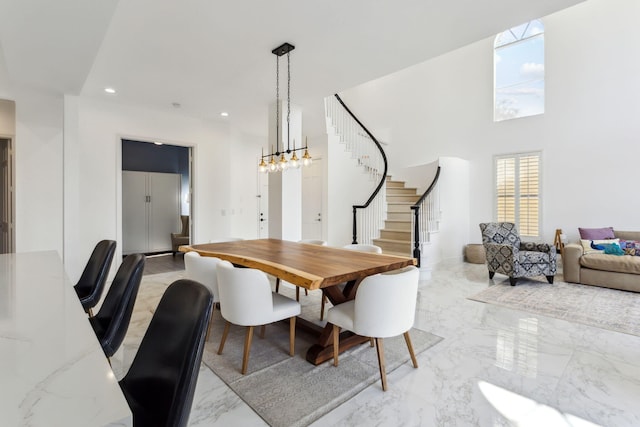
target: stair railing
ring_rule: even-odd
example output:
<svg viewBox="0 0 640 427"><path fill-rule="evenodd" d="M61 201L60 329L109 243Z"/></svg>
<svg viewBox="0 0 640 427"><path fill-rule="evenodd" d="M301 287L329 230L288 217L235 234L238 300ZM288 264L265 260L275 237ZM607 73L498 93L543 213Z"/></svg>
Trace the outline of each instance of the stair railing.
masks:
<svg viewBox="0 0 640 427"><path fill-rule="evenodd" d="M357 245L359 236L362 244L370 244L374 238L377 238L384 222L386 205L385 200L385 186L388 167L386 155L380 143L351 111L336 93L333 97L325 98L325 107L326 115L330 119L341 142L346 144L346 150L351 152L352 156L369 174L372 179L379 181L375 189L364 204L352 205L353 215L353 230L352 243Z"/></svg>
<svg viewBox="0 0 640 427"><path fill-rule="evenodd" d="M438 166L434 179L422 196L411 208L414 214L412 218L413 240L414 244L413 257L416 258L418 267L420 267L421 257L421 253L420 248L422 244L428 242L428 238L431 231L438 228L437 222L440 220L439 189L437 185L441 168Z"/></svg>

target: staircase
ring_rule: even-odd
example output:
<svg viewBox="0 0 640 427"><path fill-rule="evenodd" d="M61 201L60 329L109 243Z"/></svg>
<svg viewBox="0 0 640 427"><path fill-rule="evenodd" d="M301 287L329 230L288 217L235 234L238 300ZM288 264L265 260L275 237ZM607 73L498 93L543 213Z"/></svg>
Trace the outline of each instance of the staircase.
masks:
<svg viewBox="0 0 640 427"><path fill-rule="evenodd" d="M410 207L417 202L420 197L416 188L411 188L405 187L405 183L401 181L394 181L387 177L386 186L387 218L385 221L385 228L380 231L380 238L373 239L373 244L380 246L385 254L404 256L411 256L413 247L412 240L412 217L413 213Z"/></svg>

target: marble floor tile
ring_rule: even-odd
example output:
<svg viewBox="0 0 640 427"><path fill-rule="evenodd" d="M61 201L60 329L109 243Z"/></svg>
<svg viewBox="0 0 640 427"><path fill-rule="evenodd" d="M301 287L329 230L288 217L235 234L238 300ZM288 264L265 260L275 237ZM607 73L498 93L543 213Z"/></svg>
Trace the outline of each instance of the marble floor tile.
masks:
<svg viewBox="0 0 640 427"><path fill-rule="evenodd" d="M385 393L377 382L315 422L313 426L516 426L640 426L640 361L640 337L602 329L568 321L478 302L466 299L493 284L507 279L496 276L494 282L488 280L486 266L459 262L444 262L434 268L430 279L420 283L415 326L444 338L438 345L418 355L419 369L414 369L409 363L388 374L389 390ZM265 422L203 364L198 381L190 421L191 426L263 426ZM145 322L161 294L163 283L154 283L153 276L136 308L139 312L133 317L129 335L114 367L117 377L123 375L146 328ZM177 272L171 279L181 277Z"/></svg>

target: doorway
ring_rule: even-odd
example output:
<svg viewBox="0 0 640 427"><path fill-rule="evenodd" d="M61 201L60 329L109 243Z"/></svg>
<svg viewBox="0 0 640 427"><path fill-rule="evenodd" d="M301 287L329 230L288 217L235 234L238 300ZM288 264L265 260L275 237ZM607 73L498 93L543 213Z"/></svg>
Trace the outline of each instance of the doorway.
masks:
<svg viewBox="0 0 640 427"><path fill-rule="evenodd" d="M257 235L259 239L269 238L268 216L269 208L268 204L269 200L269 195L268 174L266 173L258 172L257 177L257 206L258 210L257 229Z"/></svg>
<svg viewBox="0 0 640 427"><path fill-rule="evenodd" d="M182 234L182 217L187 216L187 236L191 236L192 174L192 148L161 143L122 139L122 236L123 256L132 253L159 254L173 252L172 232Z"/></svg>
<svg viewBox="0 0 640 427"><path fill-rule="evenodd" d="M302 239L316 239L323 240L323 219L322 214L323 210L322 201L323 188L322 173L322 159L314 159L313 163L309 166L303 168L302 173Z"/></svg>
<svg viewBox="0 0 640 427"><path fill-rule="evenodd" d="M0 241L0 253L11 253L15 251L14 219L15 215L14 180L14 162L12 140L8 138L0 138L0 159L2 170L0 174L0 204L0 228L1 232Z"/></svg>

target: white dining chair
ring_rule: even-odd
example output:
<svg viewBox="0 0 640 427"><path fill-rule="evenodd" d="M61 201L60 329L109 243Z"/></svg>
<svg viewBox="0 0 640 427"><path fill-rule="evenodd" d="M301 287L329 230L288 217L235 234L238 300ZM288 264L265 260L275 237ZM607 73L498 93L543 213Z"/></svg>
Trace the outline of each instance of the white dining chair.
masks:
<svg viewBox="0 0 640 427"><path fill-rule="evenodd" d="M387 390L385 362L384 356L383 339L403 334L409 351L414 368L418 366L411 342L409 331L413 326L415 314L419 276L419 270L414 266L409 266L402 269L392 271L367 277L360 283L354 300L343 303L329 309L327 315L327 322L333 324L333 344L334 366L338 366L339 341L339 333L341 328L351 331L358 335L373 338L376 345L383 391Z"/></svg>
<svg viewBox="0 0 640 427"><path fill-rule="evenodd" d="M382 254L382 248L378 246L370 244L350 244L343 246L343 249L371 253ZM324 315L325 307L327 299L323 292L321 303L321 307L320 320L324 320ZM337 285L342 292L346 284L342 283Z"/></svg>
<svg viewBox="0 0 640 427"><path fill-rule="evenodd" d="M303 239L298 241L298 243L303 243L316 245L323 246L327 246L327 242L323 240L315 239ZM276 278L275 291L279 293L280 280L279 278ZM299 301L300 289L300 287L296 286L296 301ZM305 295L308 295L308 291L305 287Z"/></svg>
<svg viewBox="0 0 640 427"><path fill-rule="evenodd" d="M303 239L298 241L300 243L314 244L315 245L326 246L327 244L327 242L323 240L315 239Z"/></svg>
<svg viewBox="0 0 640 427"><path fill-rule="evenodd" d="M342 247L345 249L354 250L356 251L374 253L381 254L382 252L382 248L376 245L368 244L349 244Z"/></svg>
<svg viewBox="0 0 640 427"><path fill-rule="evenodd" d="M243 238L231 237L224 237L220 238L217 238L209 240L209 243L215 243L232 242L245 240Z"/></svg>
<svg viewBox="0 0 640 427"><path fill-rule="evenodd" d="M290 356L295 355L295 328L296 318L301 312L300 303L271 291L271 286L266 274L260 270L248 268L235 268L229 261L222 261L217 265L218 286L220 294L220 301L221 313L226 322L218 353L222 353L229 330L231 324L247 327L244 348L241 374L246 374L254 326L263 326L261 333L264 337L264 325L289 318L290 325Z"/></svg>
<svg viewBox="0 0 640 427"><path fill-rule="evenodd" d="M186 277L202 284L208 288L213 293L213 309L215 310L216 303L220 303L217 276L217 264L221 261L219 258L211 257L203 257L198 252L193 251L185 253L184 258ZM205 340L209 339L213 317L211 316Z"/></svg>

